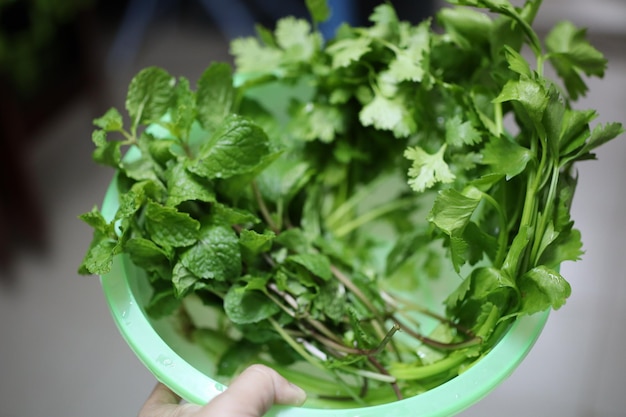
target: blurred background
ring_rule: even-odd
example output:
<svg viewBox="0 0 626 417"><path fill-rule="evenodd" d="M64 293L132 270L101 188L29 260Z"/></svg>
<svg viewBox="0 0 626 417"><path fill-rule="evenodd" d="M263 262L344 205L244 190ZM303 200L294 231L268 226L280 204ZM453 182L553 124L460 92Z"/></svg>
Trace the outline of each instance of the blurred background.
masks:
<svg viewBox="0 0 626 417"><path fill-rule="evenodd" d="M128 82L137 71L149 65L160 65L176 76L186 76L193 84L211 61L230 61L227 42L234 37L251 34L254 21L272 26L277 17L288 14L304 15L303 1L213 0L0 0L0 318L0 417L67 417L134 416L154 385L154 379L125 344L111 318L96 277L79 277L75 272L91 239L91 230L76 218L100 202L113 172L91 162L91 121L113 105L122 109ZM571 282L573 293L566 306L551 315L544 332L526 360L510 378L486 398L460 415L465 417L520 416L623 417L626 412L626 359L622 353L626 340L626 328L621 321L626 315L626 275L623 271L626 200L626 137L622 137L598 150L598 160L579 164L580 181L573 208L574 220L582 233L586 252L582 261L564 265L561 272ZM544 31L563 18L587 28L593 44L610 60L604 80L590 80L590 92L578 107L598 109L600 122L626 121L626 3L622 0L546 0L536 26ZM324 30L329 31L342 20L361 24L378 1L334 0L334 19ZM441 2L392 1L402 19L416 21L435 13Z"/></svg>

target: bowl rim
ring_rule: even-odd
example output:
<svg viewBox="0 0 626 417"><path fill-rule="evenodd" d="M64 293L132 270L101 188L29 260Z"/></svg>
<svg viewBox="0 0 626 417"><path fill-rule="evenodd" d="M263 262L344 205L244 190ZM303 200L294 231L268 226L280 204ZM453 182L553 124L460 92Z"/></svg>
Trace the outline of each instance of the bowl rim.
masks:
<svg viewBox="0 0 626 417"><path fill-rule="evenodd" d="M442 417L451 416L467 408L480 400L510 376L527 355L543 330L549 316L549 310L534 315L518 317L494 347L462 373L444 384L412 397L390 403L360 408L332 409L280 406L275 406L265 415L277 417L381 417L418 415L422 417ZM186 401L203 405L225 390L227 386L213 379L194 367L166 343L153 326L135 297L124 272L130 261L126 256L115 256L110 272L101 276L100 281L111 315L120 333L136 356L151 372L154 376ZM101 211L106 218L112 219L119 205L116 176L114 177L106 192Z"/></svg>

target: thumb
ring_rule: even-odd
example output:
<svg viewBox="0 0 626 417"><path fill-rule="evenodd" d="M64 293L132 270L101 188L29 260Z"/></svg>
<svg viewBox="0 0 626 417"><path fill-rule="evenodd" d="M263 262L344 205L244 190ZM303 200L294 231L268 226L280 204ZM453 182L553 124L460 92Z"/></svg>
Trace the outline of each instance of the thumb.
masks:
<svg viewBox="0 0 626 417"><path fill-rule="evenodd" d="M233 381L225 392L216 397L201 410L199 416L209 417L216 416L249 417L262 417L274 404L291 405L302 405L306 399L306 394L302 389L290 383L271 368L261 365L252 365Z"/></svg>

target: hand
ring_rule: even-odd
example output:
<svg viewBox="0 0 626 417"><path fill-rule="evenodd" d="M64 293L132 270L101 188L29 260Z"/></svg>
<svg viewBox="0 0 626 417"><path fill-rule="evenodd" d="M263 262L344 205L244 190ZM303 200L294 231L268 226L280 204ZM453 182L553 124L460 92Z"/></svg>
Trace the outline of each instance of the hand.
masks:
<svg viewBox="0 0 626 417"><path fill-rule="evenodd" d="M201 406L193 404L180 404L180 398L162 383L158 383L146 401L139 413L139 417L262 417L274 404L291 405L302 405L306 399L306 395L303 390L289 382L272 369L262 365L253 365L248 368L230 384L226 391L216 397L205 406Z"/></svg>

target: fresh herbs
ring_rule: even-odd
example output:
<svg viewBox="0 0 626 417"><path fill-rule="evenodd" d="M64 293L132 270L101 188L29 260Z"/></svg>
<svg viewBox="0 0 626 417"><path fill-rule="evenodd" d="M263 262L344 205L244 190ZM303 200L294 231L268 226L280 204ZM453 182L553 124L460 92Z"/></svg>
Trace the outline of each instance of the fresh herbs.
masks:
<svg viewBox="0 0 626 417"><path fill-rule="evenodd" d="M184 312L190 299L200 300L217 318L214 326L187 331L198 343L217 339L218 373L229 376L248 361L267 361L298 380L291 366L321 375L298 381L320 398L364 404L383 402L420 392L447 381L487 351L515 317L563 306L571 290L558 271L559 264L580 258L582 244L569 213L576 183L573 163L594 158L593 149L623 133L620 123L591 126L597 112L573 109L572 103L588 90L582 76L603 76L605 57L588 43L584 31L562 22L542 42L531 26L542 1L532 0L517 8L505 0L459 0L439 12L435 20L413 25L399 20L389 3L375 8L369 27L342 26L328 42L314 28L329 15L325 1L308 1L313 23L289 17L280 20L274 31L259 27L259 37L234 40L231 47L237 69L215 62L202 75L193 91L187 78L175 78L160 68L146 68L131 81L126 103L129 122L114 108L96 121L94 160L116 169L121 204L111 220L95 209L81 216L96 232L79 272L87 274L107 273L114 257L123 254L145 271L155 291L146 310L154 318ZM417 302L433 277L460 277L458 286L445 300L445 313L434 312ZM543 67L552 64L560 79L547 79Z"/></svg>

